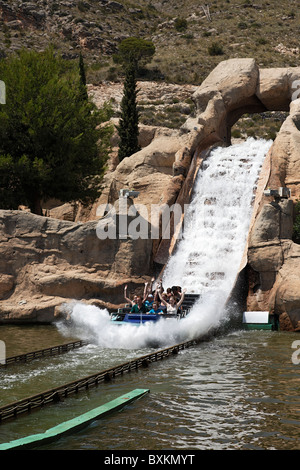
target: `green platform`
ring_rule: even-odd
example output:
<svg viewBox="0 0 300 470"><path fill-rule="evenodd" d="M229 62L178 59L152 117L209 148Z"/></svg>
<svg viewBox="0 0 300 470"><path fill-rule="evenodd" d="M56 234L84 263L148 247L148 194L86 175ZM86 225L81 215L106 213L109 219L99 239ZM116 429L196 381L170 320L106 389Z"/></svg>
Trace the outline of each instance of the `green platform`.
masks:
<svg viewBox="0 0 300 470"><path fill-rule="evenodd" d="M260 323L255 324L255 323L251 324L246 324L244 325L244 329L249 330L274 330L273 324L271 323L264 324Z"/></svg>
<svg viewBox="0 0 300 470"><path fill-rule="evenodd" d="M0 450L30 449L56 440L63 436L77 431L83 428L95 420L103 417L126 406L129 403L149 393L149 389L136 389L126 394L121 396L109 402L68 421L62 423L47 430L43 433L33 435L22 438L6 443L0 444Z"/></svg>
<svg viewBox="0 0 300 470"><path fill-rule="evenodd" d="M249 330L279 330L279 322L278 315L272 314L272 315L267 311L249 311L247 312L243 312L243 325L244 329Z"/></svg>

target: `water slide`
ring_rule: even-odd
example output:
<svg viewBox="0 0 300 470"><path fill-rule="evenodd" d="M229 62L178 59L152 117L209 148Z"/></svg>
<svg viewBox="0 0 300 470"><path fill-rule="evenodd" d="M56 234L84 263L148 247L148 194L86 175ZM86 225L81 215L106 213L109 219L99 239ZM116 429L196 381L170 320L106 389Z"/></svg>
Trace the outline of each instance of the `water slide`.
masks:
<svg viewBox="0 0 300 470"><path fill-rule="evenodd" d="M258 140L250 138L245 142L224 148L218 147L211 151L198 173L193 190L191 201L184 218L184 227L180 238L164 270L163 277L163 286L178 285L186 287L188 293L201 295L200 304L214 300L221 304L226 302L234 284L242 259L248 234L259 173L272 141Z"/></svg>
<svg viewBox="0 0 300 470"><path fill-rule="evenodd" d="M163 271L163 287L179 285L187 289L187 293L199 293L199 298L192 308L188 316L182 320L168 319L154 323L148 322L137 327L131 324L117 326L111 324L108 312L93 306L76 303L73 307L72 315L74 334L106 348L141 348L151 346L165 346L200 337L212 329L216 328L226 319L225 304L234 286L246 245L258 177L263 163L272 141L249 139L243 143L224 148L218 147L211 151L199 170L194 185L191 200L184 217L184 226L181 239L177 241L173 252Z"/></svg>

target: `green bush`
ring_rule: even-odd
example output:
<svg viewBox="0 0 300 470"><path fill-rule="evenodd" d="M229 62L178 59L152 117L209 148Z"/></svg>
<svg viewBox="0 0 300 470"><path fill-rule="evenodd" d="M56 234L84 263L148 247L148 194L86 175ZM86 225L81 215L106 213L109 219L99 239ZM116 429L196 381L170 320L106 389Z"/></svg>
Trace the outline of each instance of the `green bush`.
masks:
<svg viewBox="0 0 300 470"><path fill-rule="evenodd" d="M238 129L236 129L232 131L231 134L232 138L241 138L242 136L241 131Z"/></svg>
<svg viewBox="0 0 300 470"><path fill-rule="evenodd" d="M187 20L183 18L176 18L175 21L175 29L179 32L185 31L187 28Z"/></svg>
<svg viewBox="0 0 300 470"><path fill-rule="evenodd" d="M238 23L238 28L241 29L247 29L248 27L247 23L242 21Z"/></svg>
<svg viewBox="0 0 300 470"><path fill-rule="evenodd" d="M224 53L222 45L219 44L215 42L213 42L208 48L208 52L210 56L214 56L223 55Z"/></svg>
<svg viewBox="0 0 300 470"><path fill-rule="evenodd" d="M77 7L80 12L85 12L89 10L90 9L90 5L86 2L80 0L79 2L78 0Z"/></svg>

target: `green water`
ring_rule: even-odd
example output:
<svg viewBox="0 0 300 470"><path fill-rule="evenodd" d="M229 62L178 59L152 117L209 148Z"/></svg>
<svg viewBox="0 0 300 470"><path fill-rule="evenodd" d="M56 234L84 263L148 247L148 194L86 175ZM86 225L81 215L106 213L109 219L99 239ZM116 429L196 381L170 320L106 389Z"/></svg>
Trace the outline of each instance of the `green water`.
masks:
<svg viewBox="0 0 300 470"><path fill-rule="evenodd" d="M124 409L96 422L79 432L43 447L43 449L144 450L174 449L179 450L272 449L291 450L300 449L300 365L292 364L293 342L300 339L298 334L282 332L262 331L235 331L182 351L177 355L130 373L70 398L56 405L50 405L29 415L21 416L16 421L4 422L0 425L0 443L43 431L61 422L72 418L136 388L150 388L150 393ZM95 345L89 345L61 356L42 359L0 370L1 383L0 400L1 405L26 397L146 354L149 350L125 350L103 349ZM8 356L67 342L72 338L62 337L54 326L23 327L11 326L0 326L0 339L5 341Z"/></svg>

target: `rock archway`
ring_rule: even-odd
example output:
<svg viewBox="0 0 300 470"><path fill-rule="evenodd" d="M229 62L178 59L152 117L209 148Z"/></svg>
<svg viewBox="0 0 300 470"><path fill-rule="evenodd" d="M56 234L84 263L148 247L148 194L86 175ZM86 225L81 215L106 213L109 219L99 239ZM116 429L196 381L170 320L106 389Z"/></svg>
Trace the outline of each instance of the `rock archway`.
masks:
<svg viewBox="0 0 300 470"><path fill-rule="evenodd" d="M213 131L218 138L220 142L225 142L228 137L228 131L241 116L246 113L259 113L265 111L289 111L289 107L293 97L300 96L300 80L300 67L292 68L260 69L254 59L231 59L221 63L216 67L193 95L196 105L196 117L188 119L183 127L190 130L197 128L201 133L203 124L205 130L213 115L215 119L215 126L207 129Z"/></svg>

